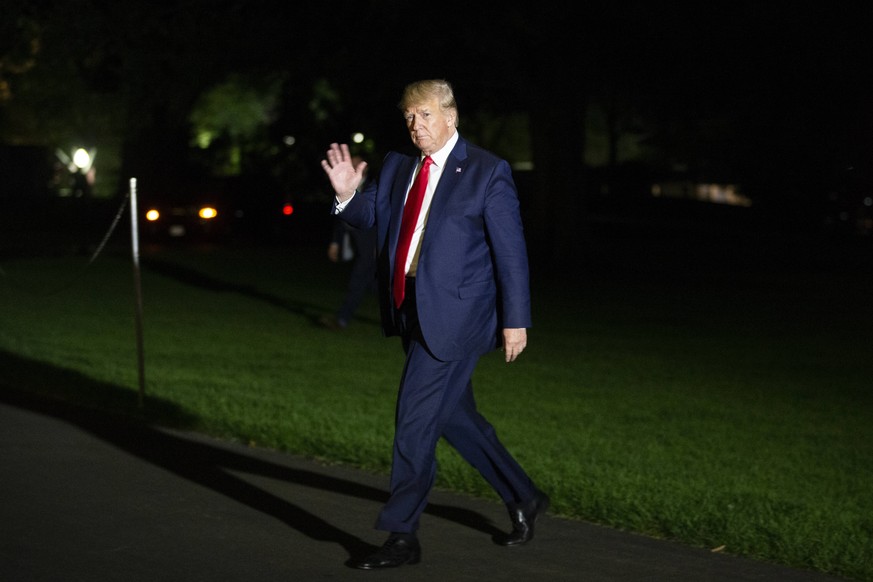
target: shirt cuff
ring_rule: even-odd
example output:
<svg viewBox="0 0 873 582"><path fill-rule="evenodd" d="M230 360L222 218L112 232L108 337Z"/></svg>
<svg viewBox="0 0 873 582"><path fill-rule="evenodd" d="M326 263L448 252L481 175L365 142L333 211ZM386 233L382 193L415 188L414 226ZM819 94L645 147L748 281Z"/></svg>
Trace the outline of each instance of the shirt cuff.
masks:
<svg viewBox="0 0 873 582"><path fill-rule="evenodd" d="M357 189L351 197L342 202L341 203L337 197L335 197L335 201L334 214L340 214L354 197L357 193Z"/></svg>

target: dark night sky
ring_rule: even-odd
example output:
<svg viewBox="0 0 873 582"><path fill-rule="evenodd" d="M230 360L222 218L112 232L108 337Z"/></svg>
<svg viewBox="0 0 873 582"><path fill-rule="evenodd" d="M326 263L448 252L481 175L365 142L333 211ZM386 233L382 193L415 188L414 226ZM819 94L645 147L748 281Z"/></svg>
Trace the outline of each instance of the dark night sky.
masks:
<svg viewBox="0 0 873 582"><path fill-rule="evenodd" d="M834 165L869 165L873 157L873 94L864 82L873 68L873 2L725 2L689 3L621 1L506 3L449 1L420 7L396 0L318 3L229 0L166 0L159 2L99 3L73 0L66 2L32 1L8 6L20 12L32 9L52 22L55 48L77 54L80 70L99 88L118 88L145 112L135 119L182 119L196 94L231 72L285 71L292 80L293 98L303 104L314 79L325 78L341 92L346 122L367 124L400 141L404 138L394 106L404 83L420 77L444 77L455 83L462 114L484 108L500 114L537 107L557 110L556 123L566 124L566 133L555 131L563 143L574 143L578 130L570 121L587 102L609 103L660 128L659 143L696 152L729 151L747 171L800 171L819 164L826 175ZM719 127L730 139L688 140L689 131L698 131Z"/></svg>

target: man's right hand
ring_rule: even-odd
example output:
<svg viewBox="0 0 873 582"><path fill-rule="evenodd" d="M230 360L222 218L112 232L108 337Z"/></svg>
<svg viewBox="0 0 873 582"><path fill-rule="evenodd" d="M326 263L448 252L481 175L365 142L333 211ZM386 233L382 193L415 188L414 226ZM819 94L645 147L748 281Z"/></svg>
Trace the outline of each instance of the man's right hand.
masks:
<svg viewBox="0 0 873 582"><path fill-rule="evenodd" d="M358 185L362 182L367 165L363 160L356 168L352 163L352 158L347 144L341 144L333 143L327 152L326 159L322 160L321 164L329 179L339 202L344 202L353 196Z"/></svg>

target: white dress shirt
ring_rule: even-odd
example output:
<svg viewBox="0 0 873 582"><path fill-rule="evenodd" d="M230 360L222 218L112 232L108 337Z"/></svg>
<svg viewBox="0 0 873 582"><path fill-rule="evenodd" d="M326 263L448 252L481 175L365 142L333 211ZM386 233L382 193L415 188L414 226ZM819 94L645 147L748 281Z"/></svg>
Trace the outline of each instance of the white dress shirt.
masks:
<svg viewBox="0 0 873 582"><path fill-rule="evenodd" d="M439 150L431 155L433 162L430 167L428 181L420 213L412 235L410 246L415 251L408 254L405 268L407 275L414 276L416 271L421 242L425 229L427 218L434 193L446 163L448 157L458 140L459 135L456 130L444 146ZM418 165L410 177L407 188L407 194L418 171L425 156L422 154ZM354 197L354 195L344 202L337 202L335 213L341 213L350 200Z"/></svg>

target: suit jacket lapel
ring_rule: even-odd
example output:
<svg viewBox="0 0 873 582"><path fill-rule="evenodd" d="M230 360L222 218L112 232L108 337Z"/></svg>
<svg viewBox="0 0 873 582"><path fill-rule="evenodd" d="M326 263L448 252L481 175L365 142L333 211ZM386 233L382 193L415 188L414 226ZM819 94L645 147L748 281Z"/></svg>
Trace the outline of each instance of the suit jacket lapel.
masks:
<svg viewBox="0 0 873 582"><path fill-rule="evenodd" d="M434 195L427 218L425 236L422 244L426 246L428 239L427 233L437 231L444 215L444 209L453 196L458 195L456 186L462 176L467 164L466 143L460 137L447 159Z"/></svg>

